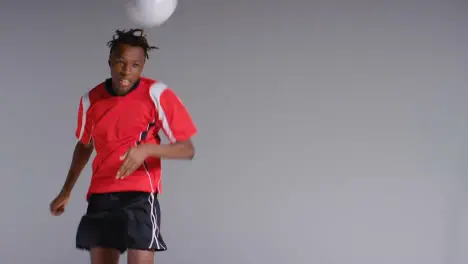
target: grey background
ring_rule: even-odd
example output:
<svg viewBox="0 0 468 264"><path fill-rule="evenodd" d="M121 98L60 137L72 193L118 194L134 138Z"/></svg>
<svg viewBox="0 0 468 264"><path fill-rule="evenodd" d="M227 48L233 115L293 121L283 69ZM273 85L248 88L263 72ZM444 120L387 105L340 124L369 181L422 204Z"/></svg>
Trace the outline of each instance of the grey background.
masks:
<svg viewBox="0 0 468 264"><path fill-rule="evenodd" d="M163 229L169 251L157 255L156 263L205 263L384 264L460 264L468 262L468 210L466 193L468 165L467 81L468 57L468 4L464 1L319 1L183 0L171 20L162 27L148 30L150 40L161 47L146 66L145 75L162 80L175 89L190 110L200 130L196 138L197 156L193 162L164 161ZM0 236L0 263L88 263L88 255L73 248L76 226L86 207L84 196L89 182L89 165L79 180L66 213L60 217L50 217L48 204L60 189L67 171L75 142L74 134L79 96L108 76L106 41L110 40L115 29L135 26L124 17L123 0L79 1L2 1L0 10L1 84L0 109L2 158L0 162L2 173Z"/></svg>

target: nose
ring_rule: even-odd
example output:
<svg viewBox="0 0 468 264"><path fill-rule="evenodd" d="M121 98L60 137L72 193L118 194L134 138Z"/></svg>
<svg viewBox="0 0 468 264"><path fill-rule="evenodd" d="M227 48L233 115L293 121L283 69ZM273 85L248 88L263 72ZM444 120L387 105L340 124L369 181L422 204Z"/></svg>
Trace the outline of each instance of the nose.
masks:
<svg viewBox="0 0 468 264"><path fill-rule="evenodd" d="M122 68L120 74L121 72L121 75L125 76L129 74L130 74L131 70L131 66L129 64L125 64Z"/></svg>

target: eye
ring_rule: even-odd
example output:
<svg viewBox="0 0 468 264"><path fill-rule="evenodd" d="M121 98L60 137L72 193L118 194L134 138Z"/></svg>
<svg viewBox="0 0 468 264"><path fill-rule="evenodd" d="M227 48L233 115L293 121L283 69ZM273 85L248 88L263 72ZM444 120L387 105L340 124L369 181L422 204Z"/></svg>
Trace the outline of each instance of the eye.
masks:
<svg viewBox="0 0 468 264"><path fill-rule="evenodd" d="M136 63L134 63L133 66L135 68L139 68L140 64Z"/></svg>

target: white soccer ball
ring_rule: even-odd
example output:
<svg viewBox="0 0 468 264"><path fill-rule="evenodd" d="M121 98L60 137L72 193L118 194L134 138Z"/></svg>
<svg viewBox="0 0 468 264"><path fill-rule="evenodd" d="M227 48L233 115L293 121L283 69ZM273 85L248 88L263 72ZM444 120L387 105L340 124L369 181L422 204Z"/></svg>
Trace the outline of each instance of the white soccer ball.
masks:
<svg viewBox="0 0 468 264"><path fill-rule="evenodd" d="M127 14L132 21L137 24L141 26L149 28L162 25L171 17L175 10L177 6L177 0L128 0L126 7Z"/></svg>

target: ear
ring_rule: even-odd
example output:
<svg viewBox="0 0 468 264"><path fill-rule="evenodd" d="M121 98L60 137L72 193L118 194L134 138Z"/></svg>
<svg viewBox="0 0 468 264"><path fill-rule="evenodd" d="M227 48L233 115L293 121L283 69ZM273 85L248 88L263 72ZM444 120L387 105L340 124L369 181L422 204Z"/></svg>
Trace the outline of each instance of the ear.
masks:
<svg viewBox="0 0 468 264"><path fill-rule="evenodd" d="M111 66L111 61L112 60L108 59L108 65Z"/></svg>

